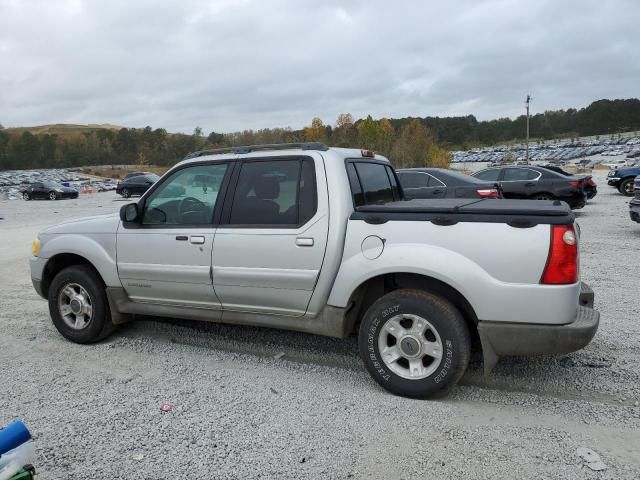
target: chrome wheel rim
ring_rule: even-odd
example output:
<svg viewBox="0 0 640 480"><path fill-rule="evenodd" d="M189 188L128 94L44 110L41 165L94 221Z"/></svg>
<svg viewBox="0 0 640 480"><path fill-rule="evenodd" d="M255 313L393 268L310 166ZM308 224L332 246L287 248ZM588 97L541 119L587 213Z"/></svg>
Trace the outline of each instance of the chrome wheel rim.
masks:
<svg viewBox="0 0 640 480"><path fill-rule="evenodd" d="M23 193L23 198L24 200L28 200L29 198L29 194L27 193Z"/></svg>
<svg viewBox="0 0 640 480"><path fill-rule="evenodd" d="M634 188L634 186L632 182L631 182L624 184L624 189L625 193L629 194L633 192Z"/></svg>
<svg viewBox="0 0 640 480"><path fill-rule="evenodd" d="M538 198L538 200L549 200L552 198L546 195L539 195Z"/></svg>
<svg viewBox="0 0 640 480"><path fill-rule="evenodd" d="M91 298L87 291L81 285L74 283L69 283L62 288L58 296L58 308L61 316L66 325L75 330L81 330L87 327L91 321L92 317L92 303Z"/></svg>
<svg viewBox="0 0 640 480"><path fill-rule="evenodd" d="M56 194L53 192L52 191L49 195L50 200L55 200L56 198Z"/></svg>
<svg viewBox="0 0 640 480"><path fill-rule="evenodd" d="M441 364L443 353L443 344L439 334L432 324L422 317L410 314L401 314L391 318L383 324L378 339L378 346L381 358L387 367L395 374L405 379L418 380L426 378L433 374Z"/></svg>

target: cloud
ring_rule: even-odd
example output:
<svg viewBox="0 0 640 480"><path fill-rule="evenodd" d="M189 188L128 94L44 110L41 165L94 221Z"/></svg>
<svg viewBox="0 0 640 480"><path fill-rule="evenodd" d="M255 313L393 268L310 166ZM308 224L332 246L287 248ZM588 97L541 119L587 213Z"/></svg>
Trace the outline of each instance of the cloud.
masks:
<svg viewBox="0 0 640 480"><path fill-rule="evenodd" d="M150 126L189 132L198 124L207 132L283 126L302 127L315 115L332 124L339 113L350 112L357 118L369 114L380 117L474 114L482 119L522 114L525 94L533 94L533 111L585 106L595 99L637 97L640 74L640 51L635 44L640 5L637 1L467 1L455 2L321 1L317 2L238 0L125 1L69 0L63 2L0 0L0 122L7 126L53 123L111 123L136 127Z"/></svg>

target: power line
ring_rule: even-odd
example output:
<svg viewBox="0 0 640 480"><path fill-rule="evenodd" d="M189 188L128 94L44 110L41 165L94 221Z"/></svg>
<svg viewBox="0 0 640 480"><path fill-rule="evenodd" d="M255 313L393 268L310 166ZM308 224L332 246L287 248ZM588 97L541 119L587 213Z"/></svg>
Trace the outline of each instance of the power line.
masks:
<svg viewBox="0 0 640 480"><path fill-rule="evenodd" d="M529 163L529 114L530 102L532 98L530 94L529 95L528 93L525 101L526 107L526 152L525 159L527 166Z"/></svg>

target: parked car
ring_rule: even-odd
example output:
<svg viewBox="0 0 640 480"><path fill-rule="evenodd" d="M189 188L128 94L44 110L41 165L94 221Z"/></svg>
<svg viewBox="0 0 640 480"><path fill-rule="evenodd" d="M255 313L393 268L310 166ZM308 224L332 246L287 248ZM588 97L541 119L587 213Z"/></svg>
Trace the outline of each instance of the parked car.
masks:
<svg viewBox="0 0 640 480"><path fill-rule="evenodd" d="M396 170L406 198L410 199L423 198L503 198L497 183L485 182L464 174L450 170L437 168L415 168Z"/></svg>
<svg viewBox="0 0 640 480"><path fill-rule="evenodd" d="M603 163L601 164L610 168L611 169L628 167L632 164L628 160L621 159L617 160Z"/></svg>
<svg viewBox="0 0 640 480"><path fill-rule="evenodd" d="M532 166L510 166L498 168L489 168L473 173L472 176L487 182L498 182L502 190L503 197L511 199L560 200L567 202L572 209L583 208L586 203L586 194L584 188L584 179L573 176L568 177L542 167Z"/></svg>
<svg viewBox="0 0 640 480"><path fill-rule="evenodd" d="M56 182L46 181L41 182L36 182L24 187L21 191L23 200L42 199L56 200L63 199L78 198L79 192L73 188L64 186Z"/></svg>
<svg viewBox="0 0 640 480"><path fill-rule="evenodd" d="M634 196L634 180L640 173L640 166L632 166L634 167L619 168L610 170L607 177L607 181L608 185L616 187L621 194L628 196Z"/></svg>
<svg viewBox="0 0 640 480"><path fill-rule="evenodd" d="M330 148L314 143L240 147L195 153L172 168L137 201L123 206L119 213L70 221L42 230L32 245L31 276L35 290L48 301L52 322L63 337L78 343L93 343L108 336L116 326L139 314L289 329L342 338L357 333L360 356L373 378L388 391L411 398L445 394L463 375L469 362L473 337L480 341L488 374L500 356L563 353L579 350L591 341L599 325L599 313L593 309L594 292L579 280L579 240L569 206L552 202L457 198L405 201L395 173L388 160L369 151ZM188 185L198 175L223 178L218 189ZM182 199L165 194L170 185L188 186Z"/></svg>
<svg viewBox="0 0 640 480"><path fill-rule="evenodd" d="M634 198L630 202L630 216L633 221L640 223L640 176L636 176L634 183Z"/></svg>
<svg viewBox="0 0 640 480"><path fill-rule="evenodd" d="M593 179L591 175L585 174L572 174L562 169L560 166L548 165L542 165L542 167L553 171L561 174L567 177L573 177L582 178L584 181L584 190L587 195L587 199L593 199L597 194L597 185Z"/></svg>
<svg viewBox="0 0 640 480"><path fill-rule="evenodd" d="M131 172L127 174L126 174L123 180L126 180L135 176L146 175L153 175L153 173L151 172Z"/></svg>
<svg viewBox="0 0 640 480"><path fill-rule="evenodd" d="M128 198L134 195L141 195L145 193L160 177L152 173L147 173L139 175L134 175L119 182L116 188L116 193L125 198Z"/></svg>

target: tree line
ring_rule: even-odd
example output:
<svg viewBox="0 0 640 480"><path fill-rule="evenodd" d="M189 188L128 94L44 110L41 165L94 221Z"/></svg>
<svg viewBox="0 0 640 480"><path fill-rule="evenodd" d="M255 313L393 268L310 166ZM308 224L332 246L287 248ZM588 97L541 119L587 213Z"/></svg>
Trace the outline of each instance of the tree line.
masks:
<svg viewBox="0 0 640 480"><path fill-rule="evenodd" d="M447 166L450 160L448 149L464 149L479 145L490 145L524 138L526 119L524 115L514 119L505 118L479 122L474 116L385 119L374 119L370 116L355 121L351 114L345 113L338 116L333 125L324 123L320 118L313 118L310 125L298 130L287 128L270 128L221 134L213 132L205 136L201 128L196 127L192 134L169 133L163 128L84 129L62 133L40 133L0 128L0 169L56 168L62 167L118 164L171 165L195 150L254 144L317 141L333 146L371 149L388 157L397 167L428 166ZM580 110L575 109L548 111L530 117L530 134L532 138L552 139L558 137L595 135L640 130L640 99L599 100Z"/></svg>
<svg viewBox="0 0 640 480"><path fill-rule="evenodd" d="M196 127L192 134L172 134L161 128L153 129L148 126L142 129L127 128L117 129L98 128L67 132L61 134L49 133L13 132L9 129L0 129L0 169L61 168L67 167L124 164L151 165L172 165L193 151L254 144L310 142L322 142L331 146L367 148L395 159L398 166L448 166L450 159L448 151L438 146L435 141L432 132L417 119L408 122L396 129L388 119L375 120L370 116L355 123L351 114L340 114L334 125L325 125L318 117L312 120L311 125L299 130L284 128L249 130L225 134L213 132L205 136L200 127Z"/></svg>

